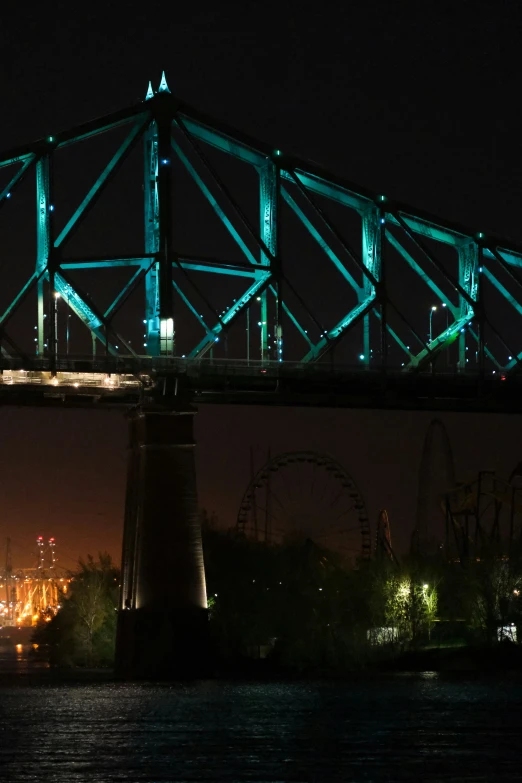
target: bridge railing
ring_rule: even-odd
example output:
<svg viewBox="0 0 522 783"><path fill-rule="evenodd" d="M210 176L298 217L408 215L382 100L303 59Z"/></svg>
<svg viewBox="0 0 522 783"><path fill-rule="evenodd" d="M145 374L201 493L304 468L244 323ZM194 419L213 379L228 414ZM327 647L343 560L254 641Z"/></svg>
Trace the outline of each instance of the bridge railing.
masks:
<svg viewBox="0 0 522 783"><path fill-rule="evenodd" d="M298 361L270 361L216 358L154 357L146 355L131 357L99 357L71 356L56 359L52 364L48 358L21 359L16 357L2 358L0 369L0 383L40 383L65 380L74 381L76 376L86 385L100 385L101 376L106 376L105 383L146 384L151 378L165 374L195 376L248 376L267 375L279 377L291 376L322 377L340 376L375 377L386 375L403 376L410 372L401 366L375 367L358 364L338 364L330 362L317 362L312 364ZM437 370L436 374L429 369L418 369L415 376L432 377L439 379L460 378L465 374L455 368ZM493 380L503 380L507 376L501 371L492 370L487 375ZM481 374L479 370L466 368L466 377L480 378Z"/></svg>

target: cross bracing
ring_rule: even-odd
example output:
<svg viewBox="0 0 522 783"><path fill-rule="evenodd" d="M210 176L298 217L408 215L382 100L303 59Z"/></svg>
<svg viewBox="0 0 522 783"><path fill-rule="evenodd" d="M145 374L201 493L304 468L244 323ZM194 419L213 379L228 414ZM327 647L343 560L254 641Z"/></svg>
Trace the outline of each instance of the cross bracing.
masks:
<svg viewBox="0 0 522 783"><path fill-rule="evenodd" d="M34 259L21 284L4 296L0 318L1 361L5 367L16 360L55 372L65 355L194 361L231 359L271 366L285 362L351 364L360 369L388 368L403 372L514 373L522 362L522 271L522 246L438 218L365 189L207 117L173 96L163 76L157 92L150 87L142 103L64 132L60 132L0 155L0 206L7 219L0 229L8 233L26 204L19 196L25 186L34 189L36 204ZM141 238L130 253L127 241L137 215L129 213L119 253L116 226L108 249L100 246L96 255L70 249L111 187L115 203L126 195L118 184L121 171L140 157ZM55 203L60 154L116 132L119 140L108 161L92 159L92 182L58 214ZM93 339L80 350L69 330L70 317ZM103 281L120 273L128 276L114 288ZM181 212L199 246L191 248ZM1 262L13 262L12 256L0 243ZM143 331L143 338L129 331L129 319ZM206 206L197 219L197 198ZM0 279L12 281L0 267ZM91 275L83 285L81 274Z"/></svg>

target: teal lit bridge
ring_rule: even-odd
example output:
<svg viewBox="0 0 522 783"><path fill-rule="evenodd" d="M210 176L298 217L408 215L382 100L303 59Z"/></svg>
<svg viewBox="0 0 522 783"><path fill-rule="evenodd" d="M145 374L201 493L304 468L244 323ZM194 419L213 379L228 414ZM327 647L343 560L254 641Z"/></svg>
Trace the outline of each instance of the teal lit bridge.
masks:
<svg viewBox="0 0 522 783"><path fill-rule="evenodd" d="M116 666L123 676L159 676L204 671L206 592L195 482L193 420L197 405L204 403L326 406L522 413L522 245L442 220L352 184L314 165L225 126L176 99L163 76L156 91L150 85L144 100L137 105L4 153L0 162L0 405L37 405L127 409L131 428L122 563L122 588Z"/></svg>
<svg viewBox="0 0 522 783"><path fill-rule="evenodd" d="M176 388L195 400L445 408L483 410L519 410L519 370L522 363L522 246L449 223L360 188L204 116L172 96L164 76L156 92L150 86L143 103L0 155L2 265L10 264L14 272L0 271L1 403L28 400L50 401L85 402L95 386L98 400L110 395L123 401L122 388L132 396L162 386L164 376L177 381ZM110 230L110 249L93 245L102 220L110 227L112 204L125 200L121 189L113 190L128 165L141 208L132 207ZM35 239L34 247L19 247L12 228L18 224ZM67 157L72 150L85 177L77 177ZM92 230L88 220L101 210ZM93 374L109 375L96 383Z"/></svg>

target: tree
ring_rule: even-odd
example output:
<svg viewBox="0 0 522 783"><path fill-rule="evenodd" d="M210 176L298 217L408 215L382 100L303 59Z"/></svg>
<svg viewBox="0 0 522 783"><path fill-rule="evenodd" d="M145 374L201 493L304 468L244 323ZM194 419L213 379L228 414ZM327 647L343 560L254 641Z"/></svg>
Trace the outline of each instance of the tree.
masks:
<svg viewBox="0 0 522 783"><path fill-rule="evenodd" d="M425 582L420 578L416 568L410 571L407 567L390 575L383 588L385 626L397 628L399 638L417 644L421 636L426 633L429 639L433 625L437 618L438 594L436 585Z"/></svg>
<svg viewBox="0 0 522 783"><path fill-rule="evenodd" d="M51 662L59 665L94 666L109 666L113 664L114 655L119 587L119 571L114 567L111 557L106 553L100 553L97 561L90 555L86 561L79 559L78 570L72 573L68 592L61 597L62 607L54 618L36 631L35 639L39 644L49 644Z"/></svg>
<svg viewBox="0 0 522 783"><path fill-rule="evenodd" d="M479 560L474 561L468 565L468 575L470 614L470 624L482 633L484 639L488 644L498 641L498 629L520 625L522 618L520 599L522 584L522 553L520 547L513 545L508 555L492 543L488 547L484 547Z"/></svg>

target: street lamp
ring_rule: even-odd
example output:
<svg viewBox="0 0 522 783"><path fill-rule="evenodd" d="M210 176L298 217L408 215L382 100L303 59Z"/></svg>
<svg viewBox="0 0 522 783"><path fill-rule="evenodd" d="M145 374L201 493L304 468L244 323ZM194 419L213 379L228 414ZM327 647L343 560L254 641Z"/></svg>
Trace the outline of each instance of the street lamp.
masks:
<svg viewBox="0 0 522 783"><path fill-rule="evenodd" d="M448 332L449 326L449 309L444 301L441 305L445 310L446 316L446 333ZM447 370L449 367L449 353L450 349L448 346L445 351L445 366Z"/></svg>
<svg viewBox="0 0 522 783"><path fill-rule="evenodd" d="M431 345L432 339L432 323L433 313L437 310L437 306L432 306L430 311L429 328L429 342Z"/></svg>
<svg viewBox="0 0 522 783"><path fill-rule="evenodd" d="M56 301L55 305L54 318L55 325L54 344L54 348L55 358L58 354L58 303L61 296L59 292L55 291L54 293L54 297Z"/></svg>

